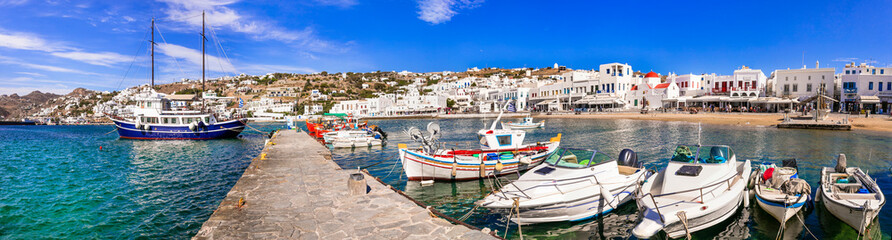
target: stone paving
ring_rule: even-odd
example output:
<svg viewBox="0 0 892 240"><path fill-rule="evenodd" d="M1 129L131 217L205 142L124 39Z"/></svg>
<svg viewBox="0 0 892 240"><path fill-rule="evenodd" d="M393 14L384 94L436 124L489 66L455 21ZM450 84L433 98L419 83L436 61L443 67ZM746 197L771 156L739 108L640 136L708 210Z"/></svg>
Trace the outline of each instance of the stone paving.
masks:
<svg viewBox="0 0 892 240"><path fill-rule="evenodd" d="M202 226L193 239L495 239L491 235L460 225L455 225L443 219L433 217L429 212L365 174L365 178L371 190L367 195L351 196L348 186L349 175L358 170L343 170L331 160L329 150L304 133L283 130L278 133L262 151L267 156L262 161L260 157L253 160L236 184L223 200L218 208Z"/></svg>

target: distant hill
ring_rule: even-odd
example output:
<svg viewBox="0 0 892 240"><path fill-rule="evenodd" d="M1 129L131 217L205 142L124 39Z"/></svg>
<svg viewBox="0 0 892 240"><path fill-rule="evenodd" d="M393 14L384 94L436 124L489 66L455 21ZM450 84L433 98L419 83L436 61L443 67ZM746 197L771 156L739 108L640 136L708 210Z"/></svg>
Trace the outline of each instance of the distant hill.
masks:
<svg viewBox="0 0 892 240"><path fill-rule="evenodd" d="M61 95L50 93L45 93L38 91L34 91L26 95L20 96L16 94L6 95L0 95L0 114L3 118L16 120L28 116L42 107L49 101L61 96Z"/></svg>

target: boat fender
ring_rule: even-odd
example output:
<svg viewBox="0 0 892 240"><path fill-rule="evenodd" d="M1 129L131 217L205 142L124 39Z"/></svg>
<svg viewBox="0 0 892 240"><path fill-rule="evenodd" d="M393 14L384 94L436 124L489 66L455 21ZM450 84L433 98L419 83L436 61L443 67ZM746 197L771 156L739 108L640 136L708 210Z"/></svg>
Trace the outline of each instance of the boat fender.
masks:
<svg viewBox="0 0 892 240"><path fill-rule="evenodd" d="M501 161L497 161L495 168L495 171L500 172L503 168L503 163L502 165Z"/></svg>
<svg viewBox="0 0 892 240"><path fill-rule="evenodd" d="M144 125L144 129L148 131L149 130L151 130L151 126L149 125Z"/></svg>
<svg viewBox="0 0 892 240"><path fill-rule="evenodd" d="M519 160L520 163L526 165L530 165L532 162L532 160L530 156L529 156L523 155L525 156L521 156Z"/></svg>
<svg viewBox="0 0 892 240"><path fill-rule="evenodd" d="M196 126L194 124L190 124L189 127L189 128L191 131L195 131L196 130Z"/></svg>
<svg viewBox="0 0 892 240"><path fill-rule="evenodd" d="M454 161L452 165L451 174L451 175L454 179L457 175L457 162Z"/></svg>
<svg viewBox="0 0 892 240"><path fill-rule="evenodd" d="M136 123L135 124L135 128L138 129L142 129L142 125L138 122Z"/></svg>
<svg viewBox="0 0 892 240"><path fill-rule="evenodd" d="M755 185L755 184L758 180L759 171L753 171L750 176L748 181L747 188L748 189L753 189Z"/></svg>
<svg viewBox="0 0 892 240"><path fill-rule="evenodd" d="M601 198L605 201L605 204L611 208L615 209L616 207L611 203L614 201L614 197L613 196L607 189L602 186L599 185L600 189Z"/></svg>
<svg viewBox="0 0 892 240"><path fill-rule="evenodd" d="M480 164L479 169L479 173L481 178L484 178L485 176L485 164L482 158Z"/></svg>
<svg viewBox="0 0 892 240"><path fill-rule="evenodd" d="M746 195L745 195L743 200L744 208L748 208L749 207L751 194L749 194L755 190L748 190Z"/></svg>

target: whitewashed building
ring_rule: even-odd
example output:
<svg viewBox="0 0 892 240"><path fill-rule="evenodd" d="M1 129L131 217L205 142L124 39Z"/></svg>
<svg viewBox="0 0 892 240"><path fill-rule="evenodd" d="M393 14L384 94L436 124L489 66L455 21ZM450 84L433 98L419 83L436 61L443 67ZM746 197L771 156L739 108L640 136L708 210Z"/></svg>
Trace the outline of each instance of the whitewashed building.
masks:
<svg viewBox="0 0 892 240"><path fill-rule="evenodd" d="M840 96L842 102L845 110L849 112L865 110L866 111L886 113L892 112L892 67L875 67L863 63L859 65L851 63L846 65L840 78L842 88Z"/></svg>
<svg viewBox="0 0 892 240"><path fill-rule="evenodd" d="M774 74L773 92L775 97L794 99L801 100L816 95L822 87L825 89L825 95L833 96L836 91L835 76L835 68L816 68L808 69L804 68L798 69L776 70Z"/></svg>

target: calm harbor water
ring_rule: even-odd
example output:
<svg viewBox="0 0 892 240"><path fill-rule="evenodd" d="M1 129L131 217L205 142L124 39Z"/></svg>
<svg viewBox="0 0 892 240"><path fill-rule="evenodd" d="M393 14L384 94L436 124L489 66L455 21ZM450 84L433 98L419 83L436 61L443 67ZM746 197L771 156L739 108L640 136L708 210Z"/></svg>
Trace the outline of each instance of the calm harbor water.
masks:
<svg viewBox="0 0 892 240"><path fill-rule="evenodd" d="M210 215L250 162L259 152L265 139L264 134L246 130L239 139L207 141L138 141L118 139L111 126L0 126L0 215L0 239L70 238L182 239L191 237ZM833 166L836 153L846 153L850 164L867 169L887 194L892 193L892 134L857 131L843 132L775 129L771 128L703 125L702 140L704 144L726 144L732 146L740 159L777 162L787 158L799 158L801 175L816 189L820 166ZM665 165L674 146L679 143L696 143L698 126L690 123L623 120L586 120L548 119L547 128L529 131L527 141L545 141L558 133L563 133L562 146L599 149L615 157L622 148L634 149L649 168ZM457 218L470 212L475 202L492 190L490 184L484 181L441 183L422 188L415 182L407 182L397 161L396 143L411 142L400 130L413 126L422 128L431 120L383 120L371 121L389 132L390 144L384 147L333 150L333 158L344 168L367 167L373 174L443 212ZM550 238L627 238L637 219L635 204L631 202L604 217L582 222L543 224L522 227L525 237ZM731 238L772 239L780 225L756 206L750 206L725 222L694 235L699 239L711 239L714 235ZM821 239L855 239L854 229L842 224L819 207L803 213L804 226L792 220L786 225L788 238L811 239L805 228ZM491 119L437 119L443 130L442 142L474 144L476 130L489 126ZM505 216L478 208L469 216L468 223L505 232ZM886 206L875 224L874 232L889 240L892 229L892 209ZM281 124L251 125L264 131L280 128ZM516 226L510 225L509 238L518 238Z"/></svg>
<svg viewBox="0 0 892 240"><path fill-rule="evenodd" d="M265 138L264 134L246 130L238 139L203 141L144 141L119 139L112 126L0 126L0 224L0 239L36 239L51 238L74 239L187 239L194 235L238 179L250 162L261 151ZM266 132L282 125L252 125Z"/></svg>
<svg viewBox="0 0 892 240"><path fill-rule="evenodd" d="M850 166L860 166L876 179L887 197L892 193L892 134L861 131L831 131L780 129L765 127L702 125L702 144L730 144L739 159L752 159L754 163L767 162L779 163L781 159L794 158L799 160L800 174L816 191L821 166L834 166L837 153L846 153ZM562 146L598 149L614 157L625 147L634 150L647 167L658 168L664 166L676 144L697 144L698 125L693 123L625 120L548 119L546 128L528 131L527 141L545 141L559 133L563 133ZM398 161L397 143L411 143L402 130L412 126L423 129L430 120L382 120L369 122L380 126L389 133L389 144L383 147L333 150L333 159L344 168L367 167L372 174L445 213L456 218L462 217L473 209L474 203L492 190L488 181L473 181L450 183L437 183L433 186L422 187L416 182L407 182ZM637 208L633 202L603 217L583 222L542 224L522 227L524 237L568 239L609 238L631 239L630 232L637 220ZM774 239L780 226L774 219L751 201L751 206L738 212L734 217L718 225L695 234L695 239L711 239L715 236L732 239ZM856 239L856 231L840 222L819 206L800 215L805 224L793 218L788 222L784 233L785 239L812 239L808 231L820 239ZM442 142L473 145L476 131L489 125L493 119L443 119L434 121L439 123L443 131ZM479 227L488 227L504 234L506 216L483 209L475 209L466 222ZM889 239L892 228L892 208L886 206L874 224L873 239ZM518 238L516 225L508 227L509 238Z"/></svg>

